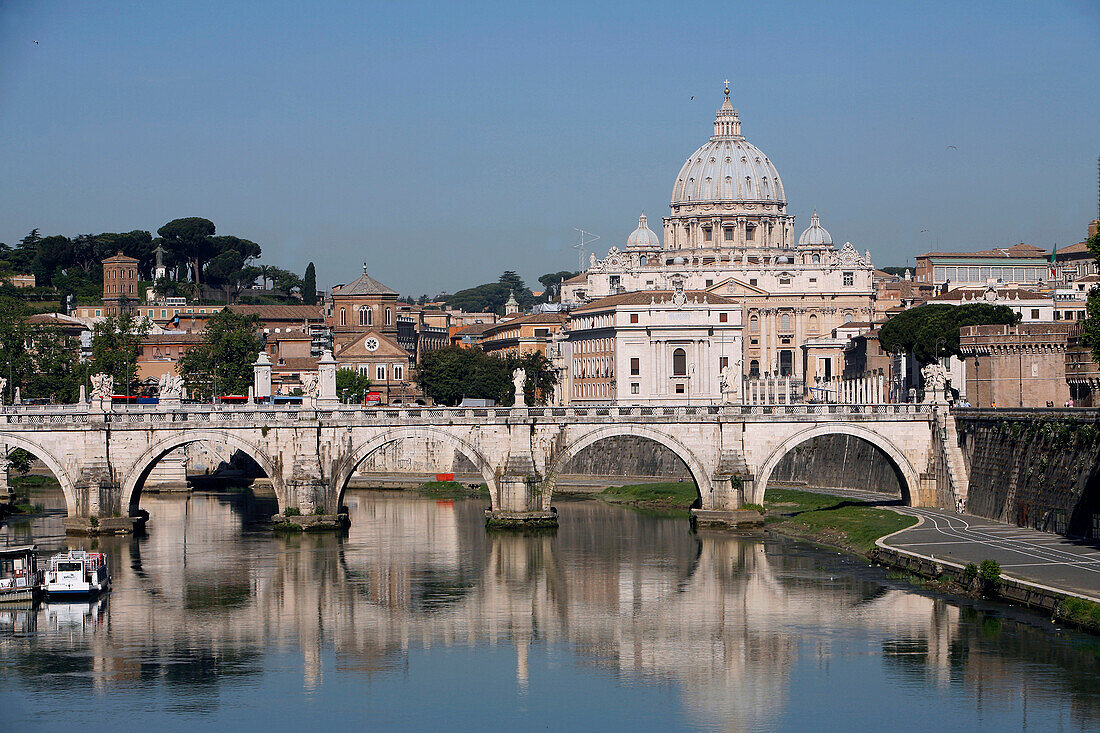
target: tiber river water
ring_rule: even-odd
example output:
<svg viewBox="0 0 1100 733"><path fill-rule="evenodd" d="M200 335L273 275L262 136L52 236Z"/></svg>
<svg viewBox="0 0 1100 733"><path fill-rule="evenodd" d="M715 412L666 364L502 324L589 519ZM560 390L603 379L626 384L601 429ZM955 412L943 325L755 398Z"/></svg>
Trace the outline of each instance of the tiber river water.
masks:
<svg viewBox="0 0 1100 733"><path fill-rule="evenodd" d="M0 610L0 731L58 730L63 725L98 730L341 730L332 726L425 730L975 730L1100 731L1100 639L1056 627L1047 619L1005 607L966 604L915 591L857 559L778 538L691 531L686 519L651 516L591 500L558 502L561 526L557 534L531 537L486 533L482 500L437 501L409 492L355 492L347 493L353 523L348 536L276 536L247 519L266 510L247 494L142 497L152 517L148 537L99 540L109 555L115 590L95 604L41 604L36 612ZM59 516L0 529L0 544L34 540L47 550L91 543L62 536Z"/></svg>

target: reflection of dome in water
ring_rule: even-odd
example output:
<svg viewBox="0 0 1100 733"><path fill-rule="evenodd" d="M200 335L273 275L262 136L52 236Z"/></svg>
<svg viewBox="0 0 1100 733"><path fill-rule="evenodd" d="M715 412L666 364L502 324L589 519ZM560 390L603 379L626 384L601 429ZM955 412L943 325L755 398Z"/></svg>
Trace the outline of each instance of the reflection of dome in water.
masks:
<svg viewBox="0 0 1100 733"><path fill-rule="evenodd" d="M671 200L671 206L704 202L726 202L755 201L785 203L785 193L777 169L763 152L747 141L741 133L741 125L737 112L732 106L727 87L724 101L716 116L713 135L709 141L695 151L683 165L674 185Z"/></svg>

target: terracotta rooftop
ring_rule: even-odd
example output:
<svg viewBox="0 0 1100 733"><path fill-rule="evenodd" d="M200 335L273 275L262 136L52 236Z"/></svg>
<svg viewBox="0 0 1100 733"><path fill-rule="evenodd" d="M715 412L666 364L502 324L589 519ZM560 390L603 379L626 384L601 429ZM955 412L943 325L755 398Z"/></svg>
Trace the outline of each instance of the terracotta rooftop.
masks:
<svg viewBox="0 0 1100 733"><path fill-rule="evenodd" d="M262 321L322 321L324 317L320 306L303 305L265 304L256 305L242 304L236 304L228 307L232 312L244 315L255 315Z"/></svg>
<svg viewBox="0 0 1100 733"><path fill-rule="evenodd" d="M917 259L945 257L979 257L1002 258L1037 258L1049 256L1047 251L1041 248L1021 243L1007 248L1002 248L991 250L983 250L971 252L930 252L917 256Z"/></svg>
<svg viewBox="0 0 1100 733"><path fill-rule="evenodd" d="M986 288L956 288L945 293L926 299L928 303L949 301L954 302L984 300ZM1049 297L1037 292L1020 288L996 288L998 299L1011 300L1048 300Z"/></svg>
<svg viewBox="0 0 1100 733"><path fill-rule="evenodd" d="M482 333L486 336L496 331L516 325L541 324L564 324L567 316L563 313L538 313L514 318L489 325Z"/></svg>

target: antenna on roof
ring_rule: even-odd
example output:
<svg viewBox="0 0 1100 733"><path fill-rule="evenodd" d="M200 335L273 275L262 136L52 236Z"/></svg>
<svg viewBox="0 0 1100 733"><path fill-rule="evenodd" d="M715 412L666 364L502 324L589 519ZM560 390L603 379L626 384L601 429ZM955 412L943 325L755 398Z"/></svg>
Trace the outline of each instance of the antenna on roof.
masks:
<svg viewBox="0 0 1100 733"><path fill-rule="evenodd" d="M585 246L601 238L600 236L587 232L581 228L574 227L575 230L579 232L579 242L571 246L579 251L579 268L581 272L585 271L587 268L585 260ZM591 238L586 241L586 236Z"/></svg>

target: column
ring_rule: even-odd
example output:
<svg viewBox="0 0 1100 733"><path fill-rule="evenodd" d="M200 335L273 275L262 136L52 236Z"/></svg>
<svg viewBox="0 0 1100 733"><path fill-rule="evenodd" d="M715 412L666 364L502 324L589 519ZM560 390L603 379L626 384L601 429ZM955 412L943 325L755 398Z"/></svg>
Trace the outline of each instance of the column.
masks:
<svg viewBox="0 0 1100 733"><path fill-rule="evenodd" d="M265 398L270 398L272 393L272 388L271 384L272 378L272 364L266 352L260 351L256 361L253 365L254 369L254 395L258 402Z"/></svg>
<svg viewBox="0 0 1100 733"><path fill-rule="evenodd" d="M326 349L318 362L319 380L318 405L333 406L338 403L336 391L336 363L331 351Z"/></svg>

